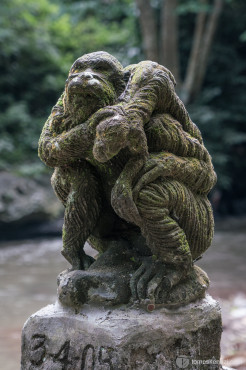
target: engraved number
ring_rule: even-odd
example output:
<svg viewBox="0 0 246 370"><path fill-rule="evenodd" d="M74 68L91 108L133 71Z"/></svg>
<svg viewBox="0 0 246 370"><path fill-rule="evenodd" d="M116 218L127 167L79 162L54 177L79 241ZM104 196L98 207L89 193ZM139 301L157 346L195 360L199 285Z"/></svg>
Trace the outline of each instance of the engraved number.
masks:
<svg viewBox="0 0 246 370"><path fill-rule="evenodd" d="M95 363L95 350L93 346L89 344L84 348L82 355L81 370L86 370L84 369L92 370L94 369Z"/></svg>
<svg viewBox="0 0 246 370"><path fill-rule="evenodd" d="M46 336L42 334L34 334L31 339L31 347L30 360L32 364L37 366L41 365L45 356L46 351L45 344Z"/></svg>
<svg viewBox="0 0 246 370"><path fill-rule="evenodd" d="M70 342L68 339L61 347L59 351L55 354L53 356L54 360L57 361L58 361L64 365L64 366L68 364L68 358L70 346Z"/></svg>

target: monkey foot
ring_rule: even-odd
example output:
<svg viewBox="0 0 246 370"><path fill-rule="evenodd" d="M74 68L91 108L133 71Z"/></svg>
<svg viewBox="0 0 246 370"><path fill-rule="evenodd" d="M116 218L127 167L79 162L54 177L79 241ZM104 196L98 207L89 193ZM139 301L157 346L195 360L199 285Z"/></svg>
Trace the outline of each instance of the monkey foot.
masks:
<svg viewBox="0 0 246 370"><path fill-rule="evenodd" d="M197 266L194 266L187 277L184 277L181 269L176 271L170 266L166 265L159 261L154 261L152 257L147 257L142 263L132 276L130 282L131 293L133 302L139 302L145 306L145 304L155 307L155 305L160 305L166 307L176 307L187 304L196 300L204 297L209 284L209 280L207 274Z"/></svg>
<svg viewBox="0 0 246 370"><path fill-rule="evenodd" d="M156 303L164 303L165 307L177 307L188 304L204 297L207 289L209 285L209 280L207 275L202 269L195 265L194 265L189 274L185 279L181 279L177 285L173 286L168 295L162 294L161 290Z"/></svg>
<svg viewBox="0 0 246 370"><path fill-rule="evenodd" d="M81 255L73 253L67 251L63 249L61 252L61 253L67 260L72 266L71 271L76 270L87 270L94 261L95 261L94 258L88 255L87 255L82 251Z"/></svg>
<svg viewBox="0 0 246 370"><path fill-rule="evenodd" d="M168 308L182 306L204 297L209 284L208 278L205 272L197 266L194 266L187 277L184 277L181 269L175 271L173 267L157 260L153 257L133 256L132 250L127 247L123 241L115 243L103 254L87 269L73 269L67 270L60 274L58 280L58 296L60 303L66 306L79 307L86 303L91 304L100 304L109 305L128 304L139 305L151 311L159 306ZM92 261L87 261L88 265Z"/></svg>
<svg viewBox="0 0 246 370"><path fill-rule="evenodd" d="M141 265L133 275L130 282L130 286L132 295L133 302L137 300L142 301L148 299L152 302L155 302L161 290L164 292L168 293L171 287L170 281L167 276L167 272L166 267L162 262L154 260L153 256L145 258Z"/></svg>

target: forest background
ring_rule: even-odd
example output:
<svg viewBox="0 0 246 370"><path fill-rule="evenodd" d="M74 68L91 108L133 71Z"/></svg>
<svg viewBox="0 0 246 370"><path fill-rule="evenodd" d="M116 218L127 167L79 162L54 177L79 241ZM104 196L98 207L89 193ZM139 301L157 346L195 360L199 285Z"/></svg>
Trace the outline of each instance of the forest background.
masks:
<svg viewBox="0 0 246 370"><path fill-rule="evenodd" d="M51 171L39 159L37 153L38 140L43 126L53 106L62 92L71 65L76 58L86 53L101 50L107 51L119 59L124 66L146 59L154 60L168 67L174 73L177 83L177 92L186 105L191 117L201 130L205 144L211 154L218 177L218 183L210 196L216 217L216 229L213 245L198 263L208 274L211 280L210 293L221 303L223 316L222 363L239 370L246 370L246 248L246 98L246 0L11 0L0 0L0 216L0 269L1 273L0 360L7 370L13 370L19 367L21 329L28 316L48 303L54 302L56 289L56 275L67 267L65 259L60 255L63 208L56 199L50 185Z"/></svg>
<svg viewBox="0 0 246 370"><path fill-rule="evenodd" d="M63 90L68 71L73 61L83 54L99 50L105 50L117 57L124 66L146 59L154 60L167 66L175 75L178 93L186 104L191 117L201 130L207 147L211 154L218 177L218 183L211 197L216 214L222 215L229 214L241 215L246 213L246 101L245 97L246 85L246 2L242 0L104 0L97 1L89 0L80 1L68 0L2 0L0 4L0 130L0 171L7 171L34 178L42 176L47 170L37 157L37 143L43 125L52 107Z"/></svg>

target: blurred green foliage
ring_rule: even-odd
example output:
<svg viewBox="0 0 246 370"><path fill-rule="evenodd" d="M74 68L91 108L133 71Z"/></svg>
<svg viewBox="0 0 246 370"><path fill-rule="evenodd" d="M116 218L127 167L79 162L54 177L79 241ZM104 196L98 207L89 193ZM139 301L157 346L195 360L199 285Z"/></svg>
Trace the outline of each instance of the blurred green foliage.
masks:
<svg viewBox="0 0 246 370"><path fill-rule="evenodd" d="M136 62L144 58L138 21L138 13L134 0L83 0L79 1L69 0L2 0L0 4L0 87L1 91L0 106L0 169L29 168L39 172L39 161L37 157L37 143L44 122L63 89L67 73L72 63L79 55L98 50L105 50L113 54L125 65ZM245 98L246 82L246 67L245 63L246 47L246 0L231 0L226 2L210 57L209 65L203 90L194 103L188 108L194 121L197 123L203 134L205 143L212 154L219 180L218 187L229 194L233 191L243 197L246 184L246 122L246 102ZM184 76L192 40L195 16L199 9L197 1L187 0L180 0L178 12L180 16L180 49L182 65L181 69ZM159 13L161 1L153 0L151 5Z"/></svg>
<svg viewBox="0 0 246 370"><path fill-rule="evenodd" d="M96 1L68 2L41 0L3 0L0 5L0 89L2 93L0 100L0 125L1 129L0 146L0 169L4 169L21 164L25 161L30 162L37 160L37 143L44 122L63 89L68 70L75 59L85 53L103 49L113 53L121 60L129 61L127 56L134 44L135 36L135 19L130 11L132 4L128 1L119 1L110 8L104 2L100 6Z"/></svg>

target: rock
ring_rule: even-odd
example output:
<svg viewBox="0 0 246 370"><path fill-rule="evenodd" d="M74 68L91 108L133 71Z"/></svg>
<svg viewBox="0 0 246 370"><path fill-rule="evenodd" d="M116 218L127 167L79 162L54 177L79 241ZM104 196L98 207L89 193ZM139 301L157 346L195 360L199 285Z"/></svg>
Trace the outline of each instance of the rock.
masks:
<svg viewBox="0 0 246 370"><path fill-rule="evenodd" d="M60 301L64 306L69 307L80 308L84 303L112 306L128 303L131 299L131 278L139 266L137 262L133 257L133 250L128 248L126 243L122 243L118 242L113 244L108 250L99 256L95 262L86 270L64 270L58 277L58 297ZM165 289L161 290L154 306L176 307L188 304L191 302L204 297L209 284L209 280L206 273L198 266L194 266L189 276L176 286L167 295Z"/></svg>
<svg viewBox="0 0 246 370"><path fill-rule="evenodd" d="M222 369L219 363L220 355L221 317L219 304L208 295L204 299L176 309L161 308L149 313L142 307L128 307L124 305L114 308L106 308L89 305L85 305L79 310L62 307L59 303L47 306L30 317L23 328L22 337L22 351L21 370L58 370L62 369L71 370L93 369L98 370L170 370L184 368L191 370L200 369L208 370L213 369Z"/></svg>
<svg viewBox="0 0 246 370"><path fill-rule="evenodd" d="M62 208L49 186L45 186L45 180L43 184L29 178L25 178L6 172L0 172L0 227L4 228L8 224L16 226L24 225L31 222L43 222L47 220L53 219L61 213Z"/></svg>

